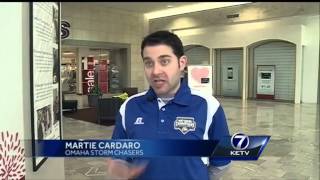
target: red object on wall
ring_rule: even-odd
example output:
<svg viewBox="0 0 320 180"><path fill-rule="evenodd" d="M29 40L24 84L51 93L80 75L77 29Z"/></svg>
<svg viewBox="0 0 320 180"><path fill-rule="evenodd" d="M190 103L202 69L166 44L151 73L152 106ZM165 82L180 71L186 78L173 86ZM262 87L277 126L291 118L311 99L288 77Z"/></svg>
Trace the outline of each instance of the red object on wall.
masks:
<svg viewBox="0 0 320 180"><path fill-rule="evenodd" d="M99 65L100 67L99 66L100 71L107 71L107 61L108 60L104 59L99 61Z"/></svg>
<svg viewBox="0 0 320 180"><path fill-rule="evenodd" d="M108 83L106 82L100 82L99 86L100 88L103 93L107 93L108 91Z"/></svg>
<svg viewBox="0 0 320 180"><path fill-rule="evenodd" d="M26 169L25 164L26 155L24 147L20 142L22 139L18 132L16 132L2 131L0 134L0 179L25 179L25 173Z"/></svg>
<svg viewBox="0 0 320 180"><path fill-rule="evenodd" d="M99 86L102 92L104 93L108 93L108 80L107 63L107 59L103 59L99 61L99 77L98 75Z"/></svg>
<svg viewBox="0 0 320 180"><path fill-rule="evenodd" d="M109 81L108 80L107 74L108 75L107 71L100 71L99 74L99 83L105 82Z"/></svg>
<svg viewBox="0 0 320 180"><path fill-rule="evenodd" d="M94 57L87 57L87 66L88 68L86 69L90 70L94 69Z"/></svg>

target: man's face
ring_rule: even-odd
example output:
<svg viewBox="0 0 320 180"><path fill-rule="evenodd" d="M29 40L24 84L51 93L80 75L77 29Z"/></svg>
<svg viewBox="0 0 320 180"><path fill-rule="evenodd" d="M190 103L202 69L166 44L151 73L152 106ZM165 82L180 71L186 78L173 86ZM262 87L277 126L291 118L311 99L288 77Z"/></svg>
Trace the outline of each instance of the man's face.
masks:
<svg viewBox="0 0 320 180"><path fill-rule="evenodd" d="M156 94L160 97L169 97L173 96L179 90L181 73L184 69L187 63L187 59L186 56L183 56L178 59L174 53L171 47L166 45L160 44L161 45L147 46L143 49L143 58L145 74L148 81L150 85L154 90Z"/></svg>

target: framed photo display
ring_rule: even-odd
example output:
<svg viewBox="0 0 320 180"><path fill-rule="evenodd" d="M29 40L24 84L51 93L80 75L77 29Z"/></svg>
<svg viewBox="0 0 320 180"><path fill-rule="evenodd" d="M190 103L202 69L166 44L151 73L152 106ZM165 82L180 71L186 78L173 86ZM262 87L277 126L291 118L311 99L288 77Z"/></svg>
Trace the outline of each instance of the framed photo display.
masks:
<svg viewBox="0 0 320 180"><path fill-rule="evenodd" d="M61 124L62 115L61 108L61 94L60 71L60 13L60 2L30 2L30 57L31 63L30 63L31 113L32 146L33 164L33 171L37 171L47 158L48 157L39 157L35 156L37 151L39 150L36 144L36 140L57 139L62 139Z"/></svg>

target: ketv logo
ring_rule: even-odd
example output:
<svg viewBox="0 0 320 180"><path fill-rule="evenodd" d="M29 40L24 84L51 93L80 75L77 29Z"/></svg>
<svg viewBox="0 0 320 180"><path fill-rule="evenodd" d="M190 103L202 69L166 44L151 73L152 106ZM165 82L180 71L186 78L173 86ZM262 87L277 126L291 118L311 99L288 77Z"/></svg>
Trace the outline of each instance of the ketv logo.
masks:
<svg viewBox="0 0 320 180"><path fill-rule="evenodd" d="M246 151L246 150L249 145L249 137L247 135L240 133L235 133L231 138L231 143L232 147L236 150L231 150L230 153L231 156L248 156L250 152L251 151Z"/></svg>
<svg viewBox="0 0 320 180"><path fill-rule="evenodd" d="M220 141L212 155L214 158L224 160L257 160L268 142L270 138L270 136L248 136L242 133L236 133L232 136L229 136L222 139Z"/></svg>

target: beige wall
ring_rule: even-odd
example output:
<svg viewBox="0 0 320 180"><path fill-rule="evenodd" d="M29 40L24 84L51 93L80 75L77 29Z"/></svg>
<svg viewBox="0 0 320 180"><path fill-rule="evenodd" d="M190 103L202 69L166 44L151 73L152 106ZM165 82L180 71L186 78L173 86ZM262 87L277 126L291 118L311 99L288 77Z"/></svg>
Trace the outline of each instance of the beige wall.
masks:
<svg viewBox="0 0 320 180"><path fill-rule="evenodd" d="M304 27L302 33L302 39L304 47L303 57L302 72L302 94L301 94L303 102L309 102L313 103L317 102L317 90L319 87L320 80L318 75L318 71L320 71L319 66L320 61L319 54L320 49L319 46L319 41L320 37L319 36L320 32L319 30L320 24L320 20L319 16L313 16L305 19ZM319 99L320 94L318 94Z"/></svg>
<svg viewBox="0 0 320 180"><path fill-rule="evenodd" d="M139 88L139 92L145 88L142 60L140 56L140 43L145 34L145 20L143 14L139 14L97 6L86 6L81 3L62 3L62 11L61 20L67 20L71 24L70 33L70 39L114 43L123 43L130 44L130 62L131 72L121 72L124 73L130 73L130 78L131 86L135 86Z"/></svg>
<svg viewBox="0 0 320 180"><path fill-rule="evenodd" d="M296 70L295 93L295 103L305 102L306 103L317 103L317 91L319 80L317 76L319 69L319 19L319 15L309 15L307 16L297 16L260 21L247 22L231 24L224 24L199 27L194 28L198 24L193 24L194 20L190 21L180 16L169 21L164 18L159 19L157 23L179 35L183 41L184 45L195 44L203 45L212 49L217 48L234 48L243 47L245 50L253 43L269 39L274 39L285 40L296 44ZM243 76L246 77L246 66L247 58L246 51L244 51L244 57ZM181 29L177 27L177 21L185 21L185 26L190 28ZM245 100L247 83L246 78L243 78L243 97ZM302 54L302 48L303 44L305 52Z"/></svg>
<svg viewBox="0 0 320 180"><path fill-rule="evenodd" d="M11 3L0 3L0 23L4 25L0 30L0 37L1 41L0 46L0 56L2 59L2 69L0 72L0 76L3 77L1 81L2 85L0 89L0 132L7 132L10 134L18 133L21 143L24 147L26 153L25 166L24 165L25 171L26 179L41 179L43 180L55 178L56 179L64 179L64 158L49 158L40 168L37 172L33 172L32 167L32 158L30 158L31 148L31 141L23 141L26 140L31 140L31 132L30 82L29 33L29 3L23 3L19 2ZM1 180L4 177L0 177Z"/></svg>

